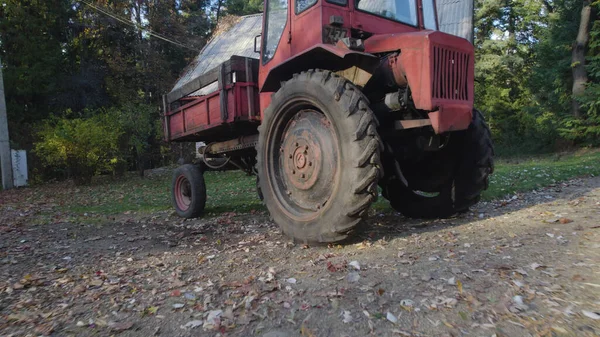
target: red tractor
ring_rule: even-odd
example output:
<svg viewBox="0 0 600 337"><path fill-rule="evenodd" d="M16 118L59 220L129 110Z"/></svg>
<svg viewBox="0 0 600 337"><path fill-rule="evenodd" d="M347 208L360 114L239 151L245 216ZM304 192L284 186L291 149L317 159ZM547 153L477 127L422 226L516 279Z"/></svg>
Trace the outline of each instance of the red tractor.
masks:
<svg viewBox="0 0 600 337"><path fill-rule="evenodd" d="M478 201L493 170L493 148L489 131L480 112L474 109L474 47L468 40L438 31L435 0L266 0L263 15L245 17L223 36L211 41L169 94L163 96L166 140L205 142L198 150L201 165L183 165L174 172L172 193L175 209L180 216L189 218L201 215L207 198L202 170L235 167L257 175L257 189L273 219L287 235L301 242L336 242L346 239L367 214L370 206L378 197L378 185L393 208L409 218L447 217L466 210ZM262 20L261 38L247 35L259 28ZM238 48L241 52L231 57L231 49ZM253 58L253 51L260 53L260 59Z"/></svg>

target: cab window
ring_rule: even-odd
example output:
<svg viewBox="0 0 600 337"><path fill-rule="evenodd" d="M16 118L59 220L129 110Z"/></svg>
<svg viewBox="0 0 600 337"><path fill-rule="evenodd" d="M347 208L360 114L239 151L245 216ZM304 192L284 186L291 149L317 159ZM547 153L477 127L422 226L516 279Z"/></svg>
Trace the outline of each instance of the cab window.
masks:
<svg viewBox="0 0 600 337"><path fill-rule="evenodd" d="M267 63L275 55L278 45L287 23L288 4L288 0L267 0L265 18L265 35L263 49L263 59L262 57L263 64Z"/></svg>
<svg viewBox="0 0 600 337"><path fill-rule="evenodd" d="M306 10L314 5L319 0L295 0L295 13L298 14Z"/></svg>

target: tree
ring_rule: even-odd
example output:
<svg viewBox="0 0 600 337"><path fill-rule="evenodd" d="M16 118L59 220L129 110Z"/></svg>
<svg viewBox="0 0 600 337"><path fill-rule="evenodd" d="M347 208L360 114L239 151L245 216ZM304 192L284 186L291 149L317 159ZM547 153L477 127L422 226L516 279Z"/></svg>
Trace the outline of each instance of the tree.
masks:
<svg viewBox="0 0 600 337"><path fill-rule="evenodd" d="M65 47L68 45L71 29L68 24L71 20L73 13L69 0L50 0L46 1L26 0L5 0L0 7L0 51L3 62L9 124L11 131L12 141L21 146L26 146L32 142L31 132L21 132L30 129L33 125L50 115L55 110L61 110L67 107L58 98L69 89L67 71L69 65Z"/></svg>
<svg viewBox="0 0 600 337"><path fill-rule="evenodd" d="M262 13L264 5L264 0L226 0L225 3L227 14L240 16L258 13Z"/></svg>
<svg viewBox="0 0 600 337"><path fill-rule="evenodd" d="M579 100L584 93L588 78L585 63L587 45L589 40L590 19L592 14L591 1L589 0L583 0L580 17L578 33L572 48L572 72L573 76L572 97L572 114L576 117L581 117L580 105Z"/></svg>

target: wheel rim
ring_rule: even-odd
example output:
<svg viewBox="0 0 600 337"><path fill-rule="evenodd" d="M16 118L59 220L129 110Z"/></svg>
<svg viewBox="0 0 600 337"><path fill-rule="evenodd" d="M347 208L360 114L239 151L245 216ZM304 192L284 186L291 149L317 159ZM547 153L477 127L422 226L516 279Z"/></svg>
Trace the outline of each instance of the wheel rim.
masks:
<svg viewBox="0 0 600 337"><path fill-rule="evenodd" d="M186 211L190 206L192 201L191 190L191 184L187 178L183 175L179 175L176 180L174 193L175 195L175 200L178 208L182 211Z"/></svg>
<svg viewBox="0 0 600 337"><path fill-rule="evenodd" d="M266 152L267 162L267 178L279 207L291 218L302 221L312 220L325 210L328 202L336 190L338 183L339 146L335 130L329 119L312 103L305 101L292 102L284 111L280 113L280 118L273 126L273 131L267 142Z"/></svg>

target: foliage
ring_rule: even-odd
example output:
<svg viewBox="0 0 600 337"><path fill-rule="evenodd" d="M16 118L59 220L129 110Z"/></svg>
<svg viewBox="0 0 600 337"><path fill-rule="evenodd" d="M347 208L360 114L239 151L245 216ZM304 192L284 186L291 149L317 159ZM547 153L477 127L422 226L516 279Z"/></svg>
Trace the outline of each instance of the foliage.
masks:
<svg viewBox="0 0 600 337"><path fill-rule="evenodd" d="M121 135L119 143L120 145L121 161L135 162L139 172L142 176L148 160L151 155L151 147L157 143L161 138L160 120L157 107L148 104L140 103L127 103L122 106L112 108L106 112L108 116L118 128Z"/></svg>
<svg viewBox="0 0 600 337"><path fill-rule="evenodd" d="M259 13L263 12L264 0L228 0L224 3L228 14L241 16L242 15L247 15L252 14Z"/></svg>
<svg viewBox="0 0 600 337"><path fill-rule="evenodd" d="M563 136L572 140L596 146L600 145L600 21L596 20L591 28L587 64L588 75L591 80L586 89L584 96L580 98L581 106L588 112L580 119L569 118L565 122L565 127L560 130ZM600 13L600 1L595 1L593 5L596 11Z"/></svg>
<svg viewBox="0 0 600 337"><path fill-rule="evenodd" d="M169 192L172 177L170 169L160 169L145 179L140 179L131 174L117 180L100 177L91 185L77 188L84 197L74 199L62 206L62 210L78 214L91 213L106 215L121 214L128 211L143 213L172 210ZM557 154L499 160L496 165L495 172L491 177L489 189L484 192L483 199L487 201L504 197L550 185L581 176L600 175L600 168L597 164L600 160L600 152L596 150L564 154ZM255 178L240 171L232 171L218 172L210 171L205 173L208 198L205 212L210 215L232 212L244 212L265 211L264 206L257 196L255 186ZM379 211L392 211L387 201L380 197L373 207ZM36 191L40 198L47 197L42 193L52 193L55 198L56 191L49 192L43 188ZM63 192L70 196L73 190L68 190Z"/></svg>
<svg viewBox="0 0 600 337"><path fill-rule="evenodd" d="M597 145L598 131L598 121L594 97L598 97L598 77L591 76L587 94L581 98L584 113L582 119L571 116L572 88L572 49L579 27L582 1L572 0L476 0L475 33L476 59L476 104L488 117L499 152L508 154L547 152L568 141L572 144ZM597 62L598 49L594 45L594 31L599 30L597 21L591 31L592 39L589 46L588 71L593 72L593 63Z"/></svg>
<svg viewBox="0 0 600 337"><path fill-rule="evenodd" d="M77 184L85 184L90 182L93 175L102 172L111 171L117 162L118 156L118 140L121 134L119 129L114 127L114 125L101 114L90 118L53 118L45 124L38 133L40 141L35 144L35 153L49 166L55 168L67 168Z"/></svg>

